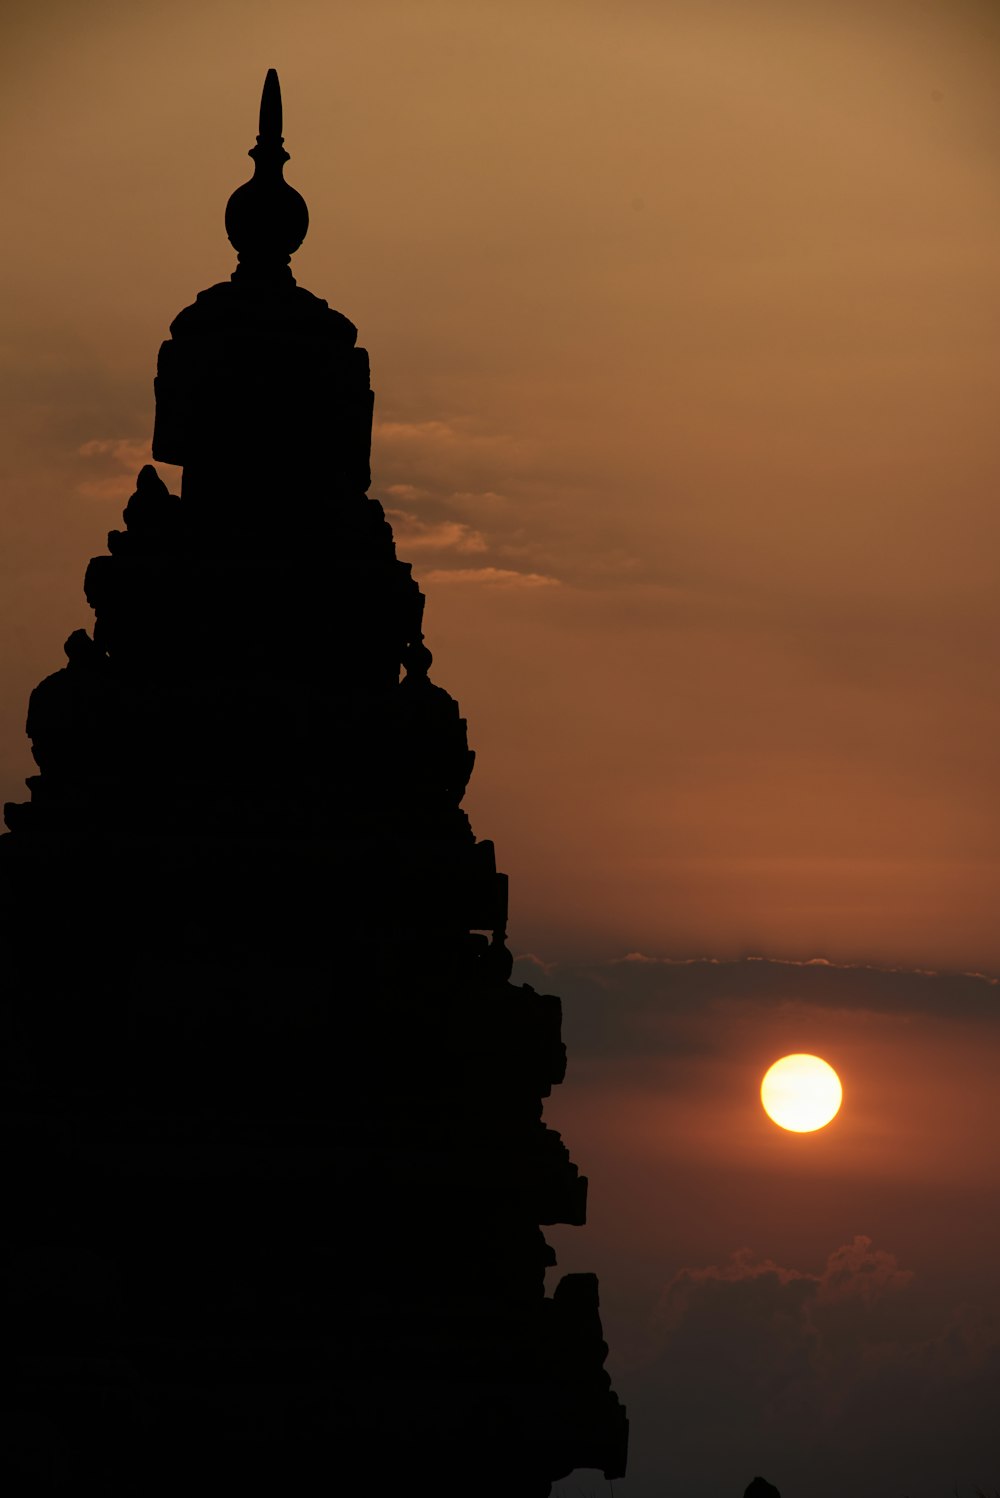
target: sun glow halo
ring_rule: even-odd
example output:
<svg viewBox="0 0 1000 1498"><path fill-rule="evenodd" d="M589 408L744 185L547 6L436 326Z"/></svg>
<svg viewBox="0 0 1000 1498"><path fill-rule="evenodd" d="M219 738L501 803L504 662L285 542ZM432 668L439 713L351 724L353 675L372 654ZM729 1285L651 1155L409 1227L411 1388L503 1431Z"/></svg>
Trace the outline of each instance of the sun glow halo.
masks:
<svg viewBox="0 0 1000 1498"><path fill-rule="evenodd" d="M839 1111L843 1095L841 1084L836 1072L828 1063L813 1055L799 1053L787 1055L775 1062L766 1073L761 1084L761 1101L768 1116L783 1129L800 1133L815 1131L829 1123Z"/></svg>

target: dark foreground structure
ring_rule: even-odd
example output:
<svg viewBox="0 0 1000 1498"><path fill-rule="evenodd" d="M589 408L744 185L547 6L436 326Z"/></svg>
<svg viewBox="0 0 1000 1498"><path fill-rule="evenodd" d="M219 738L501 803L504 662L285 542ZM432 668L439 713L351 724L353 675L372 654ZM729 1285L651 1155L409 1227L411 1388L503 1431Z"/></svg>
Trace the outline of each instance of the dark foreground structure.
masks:
<svg viewBox="0 0 1000 1498"><path fill-rule="evenodd" d="M586 1183L541 1115L543 1099L564 1074L559 1000L509 983L505 880L459 807L474 760L456 701L429 680L420 591L368 486L372 404L367 357L349 320L294 283L288 263L308 227L305 203L284 181L280 94L273 71L265 85L253 178L231 197L225 220L239 268L178 315L160 352L153 457L185 469L179 498L147 466L84 586L97 622L66 641L67 663L32 693L27 726L38 767L28 804L8 805L0 855L6 993L12 1014L14 1149L6 1196L13 1237L14 1415L5 1453L11 1494L98 1491L106 1495L457 1493L533 1498L576 1466L623 1473L628 1423L606 1375L595 1277L567 1275L546 1298L543 1274L554 1261L540 1225L584 1222Z"/></svg>

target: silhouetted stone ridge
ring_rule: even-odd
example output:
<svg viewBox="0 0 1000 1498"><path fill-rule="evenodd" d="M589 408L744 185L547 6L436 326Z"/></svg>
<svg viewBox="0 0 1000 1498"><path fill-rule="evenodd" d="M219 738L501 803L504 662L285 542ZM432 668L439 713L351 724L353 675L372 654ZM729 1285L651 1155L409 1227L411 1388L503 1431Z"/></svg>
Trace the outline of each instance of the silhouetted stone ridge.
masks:
<svg viewBox="0 0 1000 1498"><path fill-rule="evenodd" d="M401 1492L428 1483L437 1495L541 1495L576 1465L622 1474L628 1424L607 1379L595 1277L570 1274L546 1297L543 1276L555 1260L540 1227L585 1221L586 1182L542 1116L542 1100L565 1074L559 999L509 984L506 880L460 806L474 761L458 704L431 678L421 593L368 486L372 404L367 358L350 321L295 284L286 263L308 222L300 198L282 193L280 93L268 74L253 182L231 199L227 225L242 258L232 282L210 288L175 319L159 359L154 457L184 466L180 496L148 464L84 582L94 628L69 635L65 663L31 693L27 728L37 766L27 803L9 805L0 846L16 1155L6 1205L16 1227L11 1320L18 1397L7 1491L153 1495Z"/></svg>
<svg viewBox="0 0 1000 1498"><path fill-rule="evenodd" d="M781 1498L779 1490L758 1474L744 1491L744 1498Z"/></svg>

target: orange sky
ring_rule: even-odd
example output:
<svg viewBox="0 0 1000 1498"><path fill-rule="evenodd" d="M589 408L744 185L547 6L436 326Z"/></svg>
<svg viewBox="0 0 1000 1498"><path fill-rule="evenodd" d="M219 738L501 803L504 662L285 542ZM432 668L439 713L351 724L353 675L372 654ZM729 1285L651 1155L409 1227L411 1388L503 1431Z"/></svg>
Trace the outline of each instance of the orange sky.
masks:
<svg viewBox="0 0 1000 1498"><path fill-rule="evenodd" d="M480 757L467 805L512 877L515 940L522 949L812 955L1000 968L997 905L998 444L996 434L1000 117L996 85L1000 15L968 3L556 4L248 4L8 6L4 52L5 174L4 577L0 675L0 779L9 798L31 767L21 729L29 687L60 662L63 636L88 618L80 581L148 454L154 358L171 317L233 264L220 219L227 194L246 174L262 70L277 64L284 84L290 180L308 197L314 226L294 265L299 281L351 315L371 353L378 402L373 491L396 512L400 548L424 583L438 678L461 700Z"/></svg>
<svg viewBox="0 0 1000 1498"><path fill-rule="evenodd" d="M31 686L62 663L62 639L90 618L81 583L149 457L155 355L172 317L235 263L221 221L228 193L247 176L265 67L282 75L289 181L307 197L313 222L294 274L357 322L377 387L373 486L425 591L435 678L461 701L479 757L465 806L510 876L519 977L565 995L571 1074L546 1109L592 1181L590 1228L556 1235L563 1268L599 1268L616 1382L634 1410L634 1465L623 1498L651 1498L682 1472L690 1498L734 1496L760 1467L792 1498L823 1498L815 1452L841 1451L846 1475L824 1458L830 1492L897 1493L909 1429L938 1432L943 1455L911 1450L911 1498L996 1480L980 1461L995 1405L999 1332L995 1069L1000 1011L990 981L794 966L802 958L1000 973L997 748L1000 743L1000 386L1000 9L985 0L461 0L285 1L7 0L2 27L4 261L0 465L0 791L15 800L32 765L22 727ZM754 1090L767 1063L791 1049L818 1050L843 1068L846 1105L829 1134L790 1145L762 1121ZM738 1419L723 1374L740 1364L740 1328L775 1352ZM839 1296L865 1308L847 1355L827 1321ZM753 954L783 962L679 968L662 959ZM276 523L301 524L301 508L276 495ZM710 1349L687 1393L692 1346Z"/></svg>

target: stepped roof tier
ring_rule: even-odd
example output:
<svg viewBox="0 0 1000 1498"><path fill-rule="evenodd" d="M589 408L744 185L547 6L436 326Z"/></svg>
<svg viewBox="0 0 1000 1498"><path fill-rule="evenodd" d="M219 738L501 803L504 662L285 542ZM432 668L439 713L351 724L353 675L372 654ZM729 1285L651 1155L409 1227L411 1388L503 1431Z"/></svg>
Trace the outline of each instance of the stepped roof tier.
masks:
<svg viewBox="0 0 1000 1498"><path fill-rule="evenodd" d="M309 225L304 200L285 182L280 89L273 69L265 81L253 177L230 197L225 223L240 264L175 318L159 356L153 458L184 467L179 497L148 464L84 584L95 622L66 640L66 663L31 693L27 726L37 767L26 803L8 805L0 848L8 1001L14 1038L13 1327L19 1403L8 1491L123 1495L396 1491L426 1479L438 1494L539 1498L576 1466L622 1474L628 1425L606 1373L595 1277L569 1274L546 1296L545 1273L556 1261L541 1228L585 1221L586 1184L541 1109L565 1070L559 999L510 983L505 878L460 805L475 761L457 702L431 679L422 594L369 487L372 401L367 358L348 319L296 284L288 263Z"/></svg>

